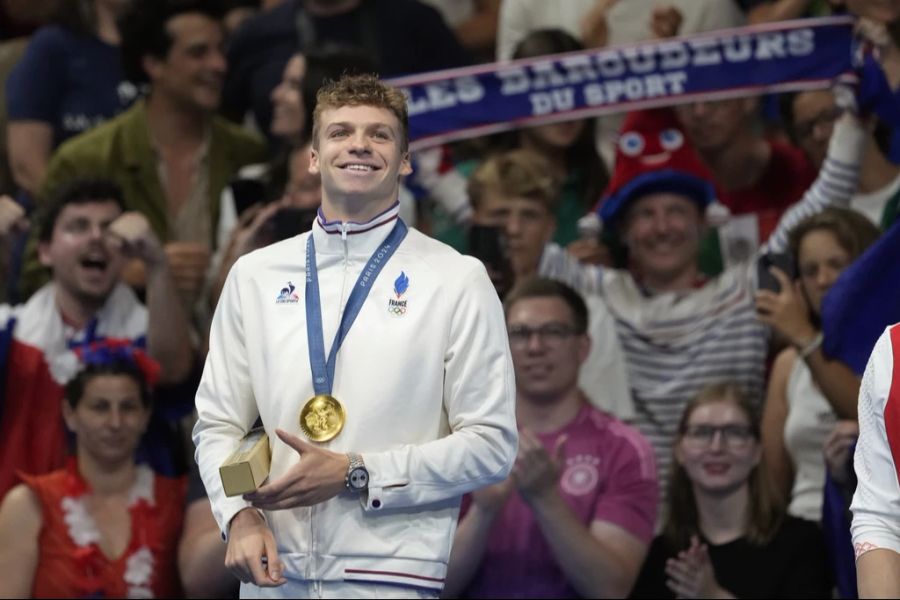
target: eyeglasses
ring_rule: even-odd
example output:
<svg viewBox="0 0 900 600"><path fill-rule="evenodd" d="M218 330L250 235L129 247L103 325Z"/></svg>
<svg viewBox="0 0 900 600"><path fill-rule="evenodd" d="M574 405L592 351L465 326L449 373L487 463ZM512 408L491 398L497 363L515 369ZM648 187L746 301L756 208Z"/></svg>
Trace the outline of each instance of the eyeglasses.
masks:
<svg viewBox="0 0 900 600"><path fill-rule="evenodd" d="M841 114L842 110L839 108L834 108L822 112L809 121L795 123L794 128L795 137L799 140L807 139L817 128L828 127L832 126L833 124Z"/></svg>
<svg viewBox="0 0 900 600"><path fill-rule="evenodd" d="M723 444L732 449L737 450L746 448L755 437L752 429L749 425L737 424L729 424L718 426L702 424L687 426L683 434L683 441L694 448L701 449L711 446L716 433L720 433Z"/></svg>
<svg viewBox="0 0 900 600"><path fill-rule="evenodd" d="M573 326L560 323L549 323L537 328L531 328L526 326L520 325L513 326L508 329L508 335L511 346L523 347L527 346L533 335L537 335L543 344L549 347L558 347L562 344L564 340L576 334Z"/></svg>

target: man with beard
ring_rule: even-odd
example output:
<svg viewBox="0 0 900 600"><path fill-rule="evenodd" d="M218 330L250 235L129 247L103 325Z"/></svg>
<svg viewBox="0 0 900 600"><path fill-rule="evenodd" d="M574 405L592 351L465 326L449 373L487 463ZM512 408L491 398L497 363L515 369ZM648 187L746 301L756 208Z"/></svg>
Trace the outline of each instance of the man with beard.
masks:
<svg viewBox="0 0 900 600"><path fill-rule="evenodd" d="M216 116L226 69L222 47L224 35L219 13L213 3L200 1L136 0L120 19L123 61L128 80L148 84L149 94L118 117L65 143L51 159L40 197L45 198L60 185L81 174L111 178L121 186L129 208L142 212L164 244L175 281L186 305L195 300L203 284L214 239L214 223L218 222L219 198L224 187L241 166L263 160L265 147L259 139ZM44 280L37 261L36 240L32 238L24 274L23 291L32 292ZM130 269L125 279L140 288L144 281L142 275Z"/></svg>
<svg viewBox="0 0 900 600"><path fill-rule="evenodd" d="M187 374L192 362L192 349L185 334L188 324L179 302L163 248L144 215L135 212L123 213L124 203L120 189L110 182L99 180L75 180L48 203L38 233L40 262L53 271L53 279L21 306L0 305L0 456L0 498L14 485L17 471L31 475L43 474L63 466L66 454L66 438L60 413L64 385L79 371L81 355L127 344L146 348L151 356L161 363L160 383L179 383ZM142 305L132 291L120 281L120 273L127 258L140 258L147 266L147 306ZM24 225L22 209L11 199L3 196L0 200L0 241L7 241L10 233Z"/></svg>

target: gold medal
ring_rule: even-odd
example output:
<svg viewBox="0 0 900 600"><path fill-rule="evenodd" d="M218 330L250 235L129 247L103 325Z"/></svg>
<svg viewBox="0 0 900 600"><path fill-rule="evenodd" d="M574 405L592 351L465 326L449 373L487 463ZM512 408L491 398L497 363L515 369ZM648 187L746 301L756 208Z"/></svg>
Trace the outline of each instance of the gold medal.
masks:
<svg viewBox="0 0 900 600"><path fill-rule="evenodd" d="M337 436L342 429L346 417L344 409L340 402L331 395L322 394L313 397L305 404L300 413L300 427L303 433L311 440L317 442L326 442Z"/></svg>

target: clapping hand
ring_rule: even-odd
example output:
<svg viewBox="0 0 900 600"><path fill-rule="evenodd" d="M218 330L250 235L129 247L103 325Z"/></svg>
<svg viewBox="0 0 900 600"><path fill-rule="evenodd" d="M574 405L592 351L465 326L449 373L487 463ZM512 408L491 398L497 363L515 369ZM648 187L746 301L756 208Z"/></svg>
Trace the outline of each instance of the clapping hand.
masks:
<svg viewBox="0 0 900 600"><path fill-rule="evenodd" d="M717 582L706 544L701 544L697 536L692 536L690 547L686 550L680 551L676 558L672 558L667 561L665 570L669 578L666 583L667 587L679 598L727 598L732 597Z"/></svg>
<svg viewBox="0 0 900 600"><path fill-rule="evenodd" d="M557 439L553 452L548 452L539 439L529 429L522 429L519 438L519 445L517 458L513 470L513 479L517 488L525 500L530 503L547 495L557 492L558 483L564 461L564 448L568 436L562 435Z"/></svg>

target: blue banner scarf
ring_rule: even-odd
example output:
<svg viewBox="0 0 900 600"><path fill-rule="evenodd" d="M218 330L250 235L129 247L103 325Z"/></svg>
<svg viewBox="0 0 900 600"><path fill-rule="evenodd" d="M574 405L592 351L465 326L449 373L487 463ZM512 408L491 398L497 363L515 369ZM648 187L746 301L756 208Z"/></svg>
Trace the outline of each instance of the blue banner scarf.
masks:
<svg viewBox="0 0 900 600"><path fill-rule="evenodd" d="M411 150L417 150L453 141L528 126L693 101L722 99L773 92L796 91L828 87L837 78L846 77L855 82L853 73L855 49L851 16L799 20L719 31L678 38L448 70L395 79L386 82L402 90L408 98Z"/></svg>

